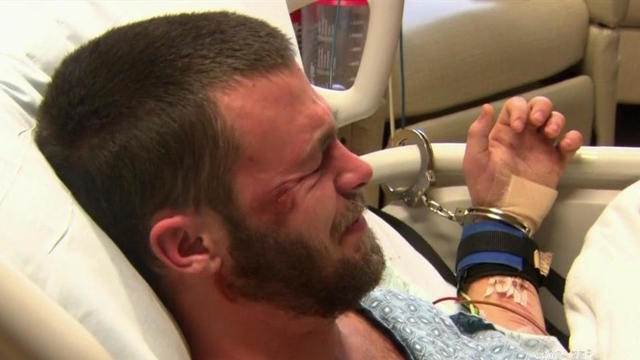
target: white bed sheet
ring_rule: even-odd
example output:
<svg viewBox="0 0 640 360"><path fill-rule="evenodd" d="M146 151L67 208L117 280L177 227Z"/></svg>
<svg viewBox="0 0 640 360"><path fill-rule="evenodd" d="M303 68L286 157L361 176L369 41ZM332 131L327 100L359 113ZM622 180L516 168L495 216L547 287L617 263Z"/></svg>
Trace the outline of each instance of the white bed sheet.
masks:
<svg viewBox="0 0 640 360"><path fill-rule="evenodd" d="M598 359L612 360L637 358L640 353L640 313L637 309L640 296L640 190L640 180L621 192L607 207L587 234L583 247L568 273L564 299L566 316L571 333L570 344L572 351L592 351Z"/></svg>

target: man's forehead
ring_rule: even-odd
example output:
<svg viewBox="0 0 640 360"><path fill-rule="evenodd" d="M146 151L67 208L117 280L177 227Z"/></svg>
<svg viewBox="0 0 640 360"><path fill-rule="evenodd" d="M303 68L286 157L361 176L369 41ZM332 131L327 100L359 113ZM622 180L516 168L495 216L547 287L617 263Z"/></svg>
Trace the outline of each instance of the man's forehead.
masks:
<svg viewBox="0 0 640 360"><path fill-rule="evenodd" d="M282 94L293 96L309 91L315 94L303 71L296 65L275 69L271 71L258 73L245 76L237 76L224 83L212 88L210 94L215 96L220 101L224 96L228 102L235 94L244 92L245 93L254 91L257 88L268 88L279 91L272 91L261 94L267 98L275 98Z"/></svg>
<svg viewBox="0 0 640 360"><path fill-rule="evenodd" d="M318 148L322 148L335 137L335 126L331 112L325 101L313 91L303 73L297 68L262 77L242 79L216 93L217 107L233 131L250 163L262 162L269 163L284 170L304 160L308 153ZM281 163L270 161L276 154L280 157Z"/></svg>
<svg viewBox="0 0 640 360"><path fill-rule="evenodd" d="M219 110L232 127L243 132L271 132L271 130L280 130L289 129L294 131L307 130L328 126L327 120L331 121L333 127L333 116L330 109L324 100L312 89L303 73L298 68L294 71L291 70L252 78L240 79L233 84L217 91L213 94Z"/></svg>

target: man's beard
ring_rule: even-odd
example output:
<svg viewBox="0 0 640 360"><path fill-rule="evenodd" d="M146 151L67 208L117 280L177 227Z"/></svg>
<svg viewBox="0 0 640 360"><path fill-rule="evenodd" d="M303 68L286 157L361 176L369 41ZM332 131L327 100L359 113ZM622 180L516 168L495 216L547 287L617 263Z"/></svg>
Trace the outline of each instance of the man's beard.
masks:
<svg viewBox="0 0 640 360"><path fill-rule="evenodd" d="M330 233L332 244L327 244L326 240L307 235L297 235L282 231L257 230L238 216L227 214L226 218L231 238L229 248L230 255L233 262L230 273L226 273L226 283L229 291L246 299L270 304L295 314L328 317L334 317L348 310L356 308L360 300L379 283L385 266L384 257L382 251L369 228L358 241L359 251L357 256L343 254L340 245L340 239L345 230L358 219L364 208L358 201L350 201L348 207L332 226Z"/></svg>

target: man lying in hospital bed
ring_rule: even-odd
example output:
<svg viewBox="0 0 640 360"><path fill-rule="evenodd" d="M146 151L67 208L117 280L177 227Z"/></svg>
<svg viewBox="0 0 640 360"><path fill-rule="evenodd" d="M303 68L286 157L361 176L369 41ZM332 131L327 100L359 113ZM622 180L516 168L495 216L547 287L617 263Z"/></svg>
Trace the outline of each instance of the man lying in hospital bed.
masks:
<svg viewBox="0 0 640 360"><path fill-rule="evenodd" d="M380 280L384 264L381 250L368 231L356 194L371 176L371 168L339 143L330 109L312 90L294 59L290 42L274 28L249 18L220 13L158 18L115 29L73 52L57 69L39 108L35 142L82 206L119 247L168 307L184 334L193 358L321 358L412 358L434 354L460 357L495 354L546 356L563 351L552 338L537 338L539 346L530 346L526 336L505 335L477 318L459 313L453 322L428 304L384 289L371 292ZM477 206L515 207L505 222L484 219L465 228L468 241L485 242L483 252L469 251L460 260L460 289L476 300L484 296L491 276L502 275L514 280L515 297L498 292L484 298L529 314L525 320L499 308L479 306L487 319L505 328L535 334L545 333L537 293L539 271L533 261L534 248L512 255L502 242L534 247L529 237L554 200L554 190L565 164L581 144L581 135L570 131L555 148L552 143L564 126L564 117L552 111L550 101L540 98L528 102L515 98L507 104L492 131L493 112L488 106L471 129L465 163L470 191ZM521 191L536 191L543 199L541 209L528 208L516 198Z"/></svg>
<svg viewBox="0 0 640 360"><path fill-rule="evenodd" d="M207 346L214 346L214 351L229 351L240 358L250 358L249 351L263 352L273 351L274 356L281 358L287 355L278 351L300 351L288 356L294 358L303 356L303 351L310 351L321 358L330 358L320 351L345 351L345 353L376 350L372 345L377 343L391 353L412 353L415 358L426 356L432 351L440 351L440 355L462 356L472 351L482 352L487 351L514 353L519 350L549 355L548 351L561 351L557 344L546 338L535 338L544 348L528 347L521 337L507 331L505 336L486 328L484 323L475 323L465 316L456 319L463 332L471 332L467 338L451 327L451 321L423 303L390 292L378 291L368 296L362 304L370 310L360 309L360 315L351 312L339 317L337 322L333 322L333 316L354 308L359 299L377 280L378 255L372 250L367 270L358 270L357 266L368 245L375 250L375 245L362 236L362 223L357 205L349 201L368 178L367 166L349 153L336 142L326 109L321 101L312 94L297 69L292 67L291 59L281 54L286 54L280 38L280 56L275 56L274 61L281 61L275 67L280 69L276 75L249 76L250 82L241 82L230 87L224 87L220 94L215 95L223 119L250 119L253 111L260 109L260 119L272 119L268 124L246 121L252 126L235 123L230 127L243 127L235 132L242 150L236 164L227 164L237 176L231 184L217 184L213 186L206 181L200 184L205 189L212 187L222 199L232 194L223 207L215 211L215 205L206 204L214 208L201 213L193 206L202 200L199 193L186 186L186 190L178 192L164 183L158 183L165 188L153 189L152 184L155 178L144 180L145 173L150 173L173 159L175 163L165 175L179 183L188 183L199 176L187 173L202 162L204 144L195 142L199 134L195 131L181 133L177 123L172 123L177 129L137 128L138 124L126 124L133 127L133 133L139 132L142 136L129 145L135 148L144 147L143 143L151 138L160 143L148 143L149 153L141 156L162 154L158 164L147 163L127 164L127 158L135 156L130 149L118 150L117 144L119 135L117 130L106 139L106 149L99 150L99 140L88 140L84 138L60 140L75 132L76 127L83 124L57 124L53 122L72 119L70 117L57 115L55 89L50 91L41 110L43 125L38 134L39 142L61 178L67 177L67 184L99 223L116 241L121 240L120 246L142 273L147 275L150 283L154 283L181 326L195 358L206 358ZM470 142L468 159L476 160L466 166L470 184L475 184L477 191L472 186L472 194L477 205L493 206L504 200L504 193L511 181L508 172L512 172L525 178L534 176L546 185L554 187L566 159L579 145L579 137L575 134L567 136L557 151L547 139L554 139L562 125L562 117L558 114L551 113L550 104L543 99L537 99L529 111L523 101L514 98L500 117L488 144L490 109L486 110L476 123ZM117 94L128 104L124 107L117 106L109 111L102 113L99 120L109 120L113 115L112 111L143 111L160 116L164 112L153 108L131 110L128 106L145 106L145 101L163 105L174 94L164 91L163 86L171 86L172 81L183 81L178 78L171 79L171 72L165 77L158 77L156 71L149 71L156 76L152 79L142 77L133 81L128 76L121 79L127 87L117 89ZM124 36L151 45L159 42L168 48L140 47L149 51L162 51L177 56L175 38L173 44L171 37L180 35L180 25L185 27L182 31L191 31L195 18L188 21L172 20L158 20L160 25L152 31L135 31L136 27L111 34L113 40L122 40L116 36ZM117 100L117 96L107 97L86 97L71 80L77 81L101 94L106 90L95 72L82 73L81 67L71 66L69 78L59 74L66 81L54 83L58 86L69 86L72 88L59 90L65 101L70 101L69 110L80 111L85 101ZM102 160L116 164L111 168L104 168L106 178L92 180L84 175L77 177L69 174L78 171L74 162L88 154L75 150L67 151L86 140L89 145L85 150L103 152L107 158L112 150L116 152L114 158ZM432 315L424 321L435 321L434 326L423 326L421 330L428 329L434 334L441 332L453 338L436 336L419 338L402 333L396 322L405 316L408 323L417 319L399 309L393 309L394 305L416 306ZM111 60L107 57L98 57L99 65L92 70L106 70L104 81L113 78L108 72L113 64L122 61L131 70L138 66L143 73L150 62L126 61L121 56L141 56L135 52L123 51L120 42L116 41L115 48L110 50L107 42L105 53L115 57ZM275 236L251 233L247 221L253 221L257 224L269 224L269 228L281 228L298 227L299 232L323 234L333 227L340 240L331 245L329 235L325 238L315 235L291 239L290 235L282 235L277 230ZM315 263L326 265L330 258L356 258L355 262L335 260L346 264L349 276L341 275L327 280L316 276L327 266L311 267ZM149 246L145 240L149 237L153 266L145 269L147 259L136 259L127 247L126 241L130 240L135 232L141 233L139 245L143 247ZM505 300L495 293L494 300L504 301L508 304L531 309L535 318L540 321L539 306L536 306L536 294L529 284L524 283L525 292L529 298L525 303L513 301L513 297ZM292 331L291 327L304 325L308 332L312 328L326 333L319 348L315 343L316 337L306 334L296 341L296 346L285 346L294 339L283 335L286 330ZM312 143L319 143L318 148L312 148L308 156L291 168L277 166L286 165L286 155L298 155L293 151L287 151L288 147L296 144L305 149L310 137ZM270 105L276 104L280 100L283 107L292 106L299 102L300 110L308 111L315 110L310 116L290 119L279 118L281 111L270 110ZM521 323L521 319L512 317L509 313L493 313L493 309L481 308L488 319L507 328L513 328L514 324ZM137 209L117 204L118 213L99 209L112 201L131 201L133 196L142 193L148 195L149 203L139 203ZM260 199L260 186L274 183L269 173L278 169L282 171L281 175L294 173L296 177L282 176L282 186L265 198ZM545 214L536 215L525 209L514 225L527 229L535 226ZM322 197L315 199L313 207L303 207L299 202L305 202L297 192L307 190L311 191L316 186L321 186L323 192ZM487 228L469 230L480 235L487 230L509 236L519 233L497 223L483 222ZM350 217L341 225L332 225L334 213L339 213L345 202L353 205ZM500 147L500 141L523 140L528 153L518 154L514 149ZM506 161L507 176L495 180L493 166L499 165L495 156L505 157L499 161ZM247 31L249 25L258 27L257 33L272 31L259 24L246 23L241 19L232 19L227 25L241 25ZM519 167L524 165L522 156L539 156L541 168ZM372 328L372 324L398 331L395 336L384 337ZM197 47L186 48L182 58L173 66L185 65ZM248 314L269 316L269 324L256 322L255 318L247 320ZM167 141L178 135L182 137L181 147L172 149ZM128 211L144 213L151 211L148 221L129 221L139 215ZM100 159L92 156L85 161L89 168L98 168ZM371 355L359 353L367 358L391 358L383 352L374 351ZM106 184L114 191L111 196L101 187L91 188L93 182ZM124 177L137 171L138 175L130 180L128 188L123 189ZM166 139L153 139L152 131L166 131ZM55 254L58 246L75 246L63 243L52 243L48 253ZM105 135L105 124L95 124L96 128L88 130ZM519 116L529 123L527 131L514 121ZM364 350L359 342L362 333L373 337L366 339L368 345ZM121 235L110 223L131 227ZM70 222L69 213L45 215L60 216L61 223ZM141 86L145 81L152 81L152 87L141 91L135 86ZM278 326L278 335L264 331L267 326ZM228 144L227 137L219 140L221 146L228 146L232 149L238 144ZM101 210L106 217L118 215L122 218L99 220ZM287 241L297 241L298 247L290 249L285 246ZM375 307L378 301L389 301L389 307ZM110 197L96 201L89 198L99 194ZM221 309L243 309L242 317L232 310L225 312ZM189 146L194 150L181 155L177 152ZM162 26L162 21L177 21L168 28ZM247 107L246 98L254 98L254 107ZM22 156L29 156L31 149L24 145ZM248 210L254 215L248 220L241 217ZM341 331L354 335L343 339L338 335ZM353 280L358 273L366 276L360 282ZM130 186L137 186L129 198L122 194L132 190ZM551 166L557 167L553 173L541 172ZM218 325L223 326L218 337L213 334ZM110 349L118 347L109 344L109 340L103 340L103 344ZM244 337L231 337L234 330L242 333ZM235 235L227 232L232 223L238 226L233 227ZM126 272L128 267L122 264L116 270ZM492 148L491 157L485 157L487 147ZM146 55L159 60L164 58L152 53ZM278 33L271 33L270 42L279 37ZM536 332L532 324L524 322L524 326ZM267 68L256 73L270 73L274 69ZM329 341L338 341L339 346L332 348ZM312 245L313 241L324 240L325 244ZM486 162L486 166L473 169L480 162ZM485 184L481 184L482 176L490 177ZM130 96L139 90L139 100ZM206 26L216 26L217 21L207 22ZM486 286L480 283L480 293L484 293ZM126 156L119 156L116 151L126 151ZM94 43L93 51L101 47L100 43ZM175 204L169 201L171 192L173 192ZM144 318L145 314L132 314L139 319ZM540 126L546 129L539 133L534 130ZM123 169L122 175L116 175L117 168ZM242 239L247 240L245 244L233 243ZM245 143L246 139L256 139L254 143ZM293 273L290 269L301 269L301 273ZM487 344L504 345L501 347L488 347ZM170 121L165 120L162 127L169 126ZM317 257L316 251L322 251L323 257ZM282 341L282 347L276 347L276 341ZM470 296L474 297L476 291L472 287ZM199 109L205 111L201 116L209 115L207 109ZM237 213L231 211L235 206L239 206ZM537 110L541 110L543 117L538 117ZM55 126L69 127L62 131ZM25 135L17 140L26 142ZM256 70L252 68L248 72L253 75ZM59 240L64 238L66 234L59 234ZM179 91L190 90L178 86ZM195 127L204 125L194 121ZM125 284L125 288L139 285ZM363 314L368 317L369 322L364 321ZM412 327L405 327L404 331L411 331ZM180 352L178 345L172 352ZM243 189L243 194L232 189ZM300 264L299 258L308 260ZM260 57L262 66L267 63ZM224 166L219 171L226 174ZM239 348L229 348L235 343ZM292 319L291 314L301 315ZM204 317L209 311L210 319ZM258 238L262 241L247 241ZM268 153L263 149L274 149ZM309 210L312 214L301 214ZM150 228L149 235L143 233ZM304 279L303 274L312 276ZM314 223L308 223L312 216ZM25 257L34 254L20 254ZM159 277L156 283L152 277ZM557 124L559 129L551 129ZM191 199L183 194L192 195ZM205 127L202 131L211 131ZM475 155L474 149L480 149ZM148 205L154 209L145 209ZM211 139L205 138L205 143ZM84 120L88 119L79 115Z"/></svg>

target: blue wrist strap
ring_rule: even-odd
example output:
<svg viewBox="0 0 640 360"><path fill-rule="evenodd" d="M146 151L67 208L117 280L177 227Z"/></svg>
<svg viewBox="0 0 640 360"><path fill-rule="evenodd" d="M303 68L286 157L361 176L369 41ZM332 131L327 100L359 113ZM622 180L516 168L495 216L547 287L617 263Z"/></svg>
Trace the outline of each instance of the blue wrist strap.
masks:
<svg viewBox="0 0 640 360"><path fill-rule="evenodd" d="M533 267L533 259L537 246L524 232L506 223L496 220L486 220L466 225L463 229L457 257L456 274L459 286L465 281L480 274L501 274L515 276L521 276L531 280L536 280L539 274Z"/></svg>
<svg viewBox="0 0 640 360"><path fill-rule="evenodd" d="M472 223L463 227L461 239L463 240L473 234L480 232L492 231L496 231L505 232L518 237L524 237L527 235L520 230L512 226L500 221L496 220L486 220Z"/></svg>
<svg viewBox="0 0 640 360"><path fill-rule="evenodd" d="M480 252L474 253L465 257L457 264L456 269L457 273L463 271L476 264L485 264L489 263L494 264L500 264L509 266L520 271L523 269L523 258L516 255L513 255L508 253L491 251L487 251L485 252Z"/></svg>

